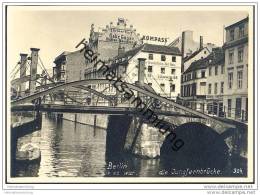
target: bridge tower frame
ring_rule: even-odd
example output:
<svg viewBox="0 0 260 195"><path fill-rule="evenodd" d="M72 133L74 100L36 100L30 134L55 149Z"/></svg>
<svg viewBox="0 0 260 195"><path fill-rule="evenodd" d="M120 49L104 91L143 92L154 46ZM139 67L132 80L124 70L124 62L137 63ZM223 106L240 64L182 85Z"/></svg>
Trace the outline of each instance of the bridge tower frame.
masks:
<svg viewBox="0 0 260 195"><path fill-rule="evenodd" d="M27 58L28 54L21 53L20 56L20 78L22 78L26 76L26 68ZM25 95L25 93L26 83L24 82L22 83L20 83L19 88L19 95L22 97L26 96Z"/></svg>
<svg viewBox="0 0 260 195"><path fill-rule="evenodd" d="M31 95L35 93L36 89L37 72L38 58L38 53L40 49L36 48L30 48L31 52L31 58L30 75L30 81L29 85L30 93Z"/></svg>

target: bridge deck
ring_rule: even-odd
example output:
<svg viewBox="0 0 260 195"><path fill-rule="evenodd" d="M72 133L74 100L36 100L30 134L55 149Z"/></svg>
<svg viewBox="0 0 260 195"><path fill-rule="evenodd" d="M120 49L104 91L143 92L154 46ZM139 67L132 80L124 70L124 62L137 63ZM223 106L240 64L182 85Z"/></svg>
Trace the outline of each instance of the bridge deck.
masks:
<svg viewBox="0 0 260 195"><path fill-rule="evenodd" d="M124 107L118 107L98 106L93 106L73 105L67 105L47 104L43 104L40 106L40 110L46 112L52 112L73 113L83 113L104 114L141 114L141 113L138 109L134 108ZM155 112L157 115L172 116L186 117L201 118L199 117L188 114L184 114L177 112L170 111L156 110ZM35 110L35 106L33 105L17 105L13 107L12 106L11 111L31 111Z"/></svg>
<svg viewBox="0 0 260 195"><path fill-rule="evenodd" d="M235 128L235 125L229 124L223 121L218 120L208 115L186 107L179 104L169 99L162 97L155 93L146 90L140 87L133 84L127 83L125 83L130 89L141 93L145 95L158 100L165 103L173 106L176 108L181 110L181 112L188 113L192 115L193 116L195 116L203 118L207 120L216 126L220 126L218 127L218 132L221 133L227 128ZM67 88L81 85L102 84L111 84L111 82L105 79L89 79L85 80L75 81L58 85L54 86L53 87L26 97L11 102L12 107L25 103L51 93L55 92L59 90L63 90Z"/></svg>

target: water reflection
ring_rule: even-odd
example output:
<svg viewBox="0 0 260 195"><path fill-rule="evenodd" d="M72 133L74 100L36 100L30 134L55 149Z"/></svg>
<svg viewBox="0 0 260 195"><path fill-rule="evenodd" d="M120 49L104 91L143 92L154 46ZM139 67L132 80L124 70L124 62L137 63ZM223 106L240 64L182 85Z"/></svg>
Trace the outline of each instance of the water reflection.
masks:
<svg viewBox="0 0 260 195"><path fill-rule="evenodd" d="M45 141L41 143L42 155L42 159L40 171L39 176L43 175L52 176L96 176L100 175L104 172L105 162L104 156L105 150L105 131L102 129L95 129L91 126L84 125L80 124L76 124L70 121L64 120L56 124L56 122L49 120L45 118L42 129L42 140Z"/></svg>

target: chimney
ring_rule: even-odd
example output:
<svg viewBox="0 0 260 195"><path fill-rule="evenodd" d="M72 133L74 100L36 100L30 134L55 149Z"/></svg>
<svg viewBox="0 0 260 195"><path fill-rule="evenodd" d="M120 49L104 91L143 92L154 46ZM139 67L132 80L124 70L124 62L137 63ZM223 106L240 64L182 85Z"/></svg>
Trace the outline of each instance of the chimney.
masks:
<svg viewBox="0 0 260 195"><path fill-rule="evenodd" d="M204 48L203 47L203 36L200 36L200 49Z"/></svg>
<svg viewBox="0 0 260 195"><path fill-rule="evenodd" d="M138 82L142 87L144 83L144 76L145 64L145 60L147 59L143 58L138 58Z"/></svg>

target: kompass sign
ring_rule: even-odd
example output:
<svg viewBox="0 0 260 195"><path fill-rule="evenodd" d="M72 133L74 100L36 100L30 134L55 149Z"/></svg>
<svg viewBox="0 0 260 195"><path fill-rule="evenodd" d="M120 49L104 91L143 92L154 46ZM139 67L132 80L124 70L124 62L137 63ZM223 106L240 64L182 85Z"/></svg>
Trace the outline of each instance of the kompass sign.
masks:
<svg viewBox="0 0 260 195"><path fill-rule="evenodd" d="M165 38L153 36L143 35L142 40L153 41L161 42L166 43L168 38Z"/></svg>

